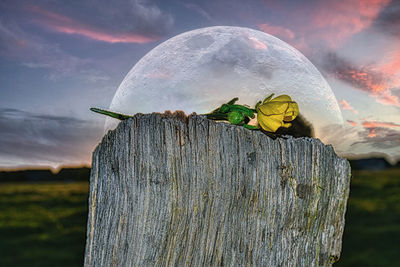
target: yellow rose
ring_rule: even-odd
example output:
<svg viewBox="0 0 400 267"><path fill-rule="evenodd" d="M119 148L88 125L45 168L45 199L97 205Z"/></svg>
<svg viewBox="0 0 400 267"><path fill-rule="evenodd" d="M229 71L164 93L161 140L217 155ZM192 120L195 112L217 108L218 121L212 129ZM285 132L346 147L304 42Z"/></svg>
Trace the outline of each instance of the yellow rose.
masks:
<svg viewBox="0 0 400 267"><path fill-rule="evenodd" d="M278 128L283 127L288 128L292 124L287 122L293 121L299 113L299 109L297 103L293 101L290 96L286 95L281 95L273 99L272 98L273 94L268 97L261 104L261 100L256 106L257 114L257 119L260 126L266 131L272 132L276 132Z"/></svg>

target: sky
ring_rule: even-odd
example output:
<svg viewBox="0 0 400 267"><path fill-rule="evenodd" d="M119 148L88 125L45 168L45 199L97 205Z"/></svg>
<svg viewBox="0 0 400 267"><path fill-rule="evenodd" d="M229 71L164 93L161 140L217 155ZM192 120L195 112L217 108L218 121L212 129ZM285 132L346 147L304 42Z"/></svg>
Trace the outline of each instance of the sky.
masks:
<svg viewBox="0 0 400 267"><path fill-rule="evenodd" d="M89 111L89 107L108 107L118 87L131 68L149 51L164 41L183 32L209 26L240 26L262 31L277 37L299 50L315 65L328 82L339 103L345 124L343 129L326 129L326 135L341 136L344 142L334 149L339 155L349 157L384 156L393 163L400 159L400 1L382 0L327 0L279 1L209 0L194 1L174 0L155 1L149 0L89 0L73 1L51 0L1 0L0 5L0 168L36 167L47 166L55 168L67 165L90 165L92 150L102 139L104 118Z"/></svg>

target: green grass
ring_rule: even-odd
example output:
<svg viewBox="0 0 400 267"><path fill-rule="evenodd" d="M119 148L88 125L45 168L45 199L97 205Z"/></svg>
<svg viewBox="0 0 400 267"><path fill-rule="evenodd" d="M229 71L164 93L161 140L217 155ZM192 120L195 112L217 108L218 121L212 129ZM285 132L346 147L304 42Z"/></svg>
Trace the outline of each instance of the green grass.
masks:
<svg viewBox="0 0 400 267"><path fill-rule="evenodd" d="M24 183L0 184L0 266L82 266L85 246L88 187L88 182L76 182L72 183L36 183L32 184ZM333 266L400 266L400 258L397 254L400 250L400 168L383 171L358 171L353 173L350 197L346 215L346 223L341 260Z"/></svg>
<svg viewBox="0 0 400 267"><path fill-rule="evenodd" d="M391 169L383 171L355 171L352 178L350 196L347 209L345 230L343 238L342 254L340 260L334 267L351 266L400 266L400 259L399 255L400 247L400 169Z"/></svg>
<svg viewBox="0 0 400 267"><path fill-rule="evenodd" d="M0 184L0 266L83 266L83 261L86 232L88 182L75 182L73 183L20 183Z"/></svg>

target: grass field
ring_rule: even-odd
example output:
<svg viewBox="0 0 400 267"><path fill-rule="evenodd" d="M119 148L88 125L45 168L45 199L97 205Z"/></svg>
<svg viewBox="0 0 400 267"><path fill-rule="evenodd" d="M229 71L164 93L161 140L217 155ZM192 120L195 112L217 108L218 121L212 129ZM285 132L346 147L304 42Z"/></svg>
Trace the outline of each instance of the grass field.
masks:
<svg viewBox="0 0 400 267"><path fill-rule="evenodd" d="M400 266L400 259L399 255L400 249L400 169L391 169L383 171L357 171L353 172L350 195L346 216L346 220L341 259L334 267L351 266Z"/></svg>
<svg viewBox="0 0 400 267"><path fill-rule="evenodd" d="M0 184L0 266L82 266L85 242L88 184L84 182L72 183L40 183L30 184L24 183ZM351 194L346 216L346 223L341 260L333 266L400 266L400 259L397 255L400 249L400 169L394 169L383 171L361 171L355 172L352 179Z"/></svg>
<svg viewBox="0 0 400 267"><path fill-rule="evenodd" d="M88 193L88 182L75 182L73 183L38 183L30 184L26 183L0 184L0 266L82 266L86 234L87 199Z"/></svg>

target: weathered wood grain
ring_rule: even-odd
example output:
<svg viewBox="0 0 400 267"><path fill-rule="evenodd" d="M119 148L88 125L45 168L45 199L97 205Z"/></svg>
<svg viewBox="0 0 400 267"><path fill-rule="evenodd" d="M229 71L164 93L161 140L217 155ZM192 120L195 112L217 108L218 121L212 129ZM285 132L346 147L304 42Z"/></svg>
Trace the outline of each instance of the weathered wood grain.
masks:
<svg viewBox="0 0 400 267"><path fill-rule="evenodd" d="M330 266L340 255L346 205L349 193L350 167L346 160L337 156L331 146L326 146L316 139L287 137L274 140L260 132L248 130L242 127L207 120L204 116L191 115L187 117L153 114L136 114L132 119L121 122L117 129L108 133L94 151L90 185L89 212L85 258L85 266Z"/></svg>

